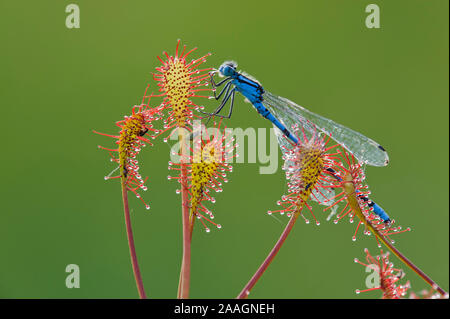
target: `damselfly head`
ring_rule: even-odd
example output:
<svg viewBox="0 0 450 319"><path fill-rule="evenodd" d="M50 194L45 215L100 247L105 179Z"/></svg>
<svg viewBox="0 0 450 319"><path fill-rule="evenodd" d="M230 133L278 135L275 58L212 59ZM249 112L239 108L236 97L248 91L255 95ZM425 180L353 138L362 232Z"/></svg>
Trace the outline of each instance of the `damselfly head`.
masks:
<svg viewBox="0 0 450 319"><path fill-rule="evenodd" d="M237 63L233 61L225 61L219 68L219 70L220 74L227 77L232 75L235 74L237 66Z"/></svg>

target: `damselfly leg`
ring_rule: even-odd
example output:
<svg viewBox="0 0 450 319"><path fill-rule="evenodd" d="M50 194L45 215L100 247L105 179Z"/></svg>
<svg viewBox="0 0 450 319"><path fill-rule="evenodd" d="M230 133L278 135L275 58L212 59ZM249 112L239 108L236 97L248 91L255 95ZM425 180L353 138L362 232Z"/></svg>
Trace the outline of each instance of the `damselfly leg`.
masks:
<svg viewBox="0 0 450 319"><path fill-rule="evenodd" d="M231 77L227 77L223 80L218 83L215 83L213 76L215 73L216 72L212 72L208 75L210 75L210 82L214 90L214 95L216 99L216 100L220 98L220 94L219 97L216 97L215 90L215 88L222 86L223 84L232 79ZM222 91L223 93L223 90Z"/></svg>
<svg viewBox="0 0 450 319"><path fill-rule="evenodd" d="M231 80L231 76L217 83L214 82L213 75L211 72L210 77L211 84L213 88L214 98L219 101L223 94L224 95L223 99L219 106L218 106L214 112L210 113L200 111L201 113L210 116L205 125L207 125L212 117L216 116L222 118L230 118L233 110L235 93L236 89L233 87L231 90L232 82L226 82ZM219 114L230 98L231 98L230 108L228 116L221 115ZM225 82L226 83L219 94L217 96L215 89L223 85Z"/></svg>

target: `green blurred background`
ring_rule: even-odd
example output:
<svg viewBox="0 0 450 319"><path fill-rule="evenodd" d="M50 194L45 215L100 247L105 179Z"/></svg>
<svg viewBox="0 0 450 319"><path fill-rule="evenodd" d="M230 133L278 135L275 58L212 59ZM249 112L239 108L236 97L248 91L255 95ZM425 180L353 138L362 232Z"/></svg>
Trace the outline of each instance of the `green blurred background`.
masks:
<svg viewBox="0 0 450 319"><path fill-rule="evenodd" d="M137 294L131 269L124 225L119 183L102 179L115 167L108 160L108 153L97 149L97 145L112 146L112 139L92 134L92 129L110 133L118 132L113 122L121 119L140 99L162 52L174 53L178 37L189 47L199 46L198 55L213 52L206 64L216 67L226 59L237 60L241 68L259 79L266 88L375 139L389 151L391 162L386 168L367 167L368 182L375 198L402 226L411 226L414 231L397 236L397 247L445 289L449 289L448 101L448 1L375 1L381 7L381 29L366 29L364 8L372 1L125 1L8 1L0 1L0 67L2 166L0 230L0 298L136 298ZM282 170L273 175L260 175L258 164L235 164L228 184L211 207L223 228L207 234L198 227L194 233L191 296L195 298L234 298L262 261L280 234L288 218L281 218L282 224L267 215L286 188ZM326 221L320 207L313 206L323 222L320 226L299 222L278 256L251 294L251 298L378 298L378 292L355 295L355 288L363 289L367 272L352 259L363 257L363 248L368 246L375 255L377 249L374 238L360 235L355 243L351 239L356 225L345 222L336 225ZM175 194L176 183L167 181L168 148L163 142L141 152L142 173L149 176L149 190L143 195L153 208L148 212L136 198L130 199L138 255L148 296L154 298L175 298L181 255L180 197ZM232 119L227 124L233 127L272 127L238 96ZM81 12L81 29L67 29L65 7L70 3L79 4ZM67 289L65 267L73 262L81 268L81 289ZM410 271L405 270L415 292L427 285ZM213 102L197 101L213 108ZM393 256L394 265L404 268Z"/></svg>

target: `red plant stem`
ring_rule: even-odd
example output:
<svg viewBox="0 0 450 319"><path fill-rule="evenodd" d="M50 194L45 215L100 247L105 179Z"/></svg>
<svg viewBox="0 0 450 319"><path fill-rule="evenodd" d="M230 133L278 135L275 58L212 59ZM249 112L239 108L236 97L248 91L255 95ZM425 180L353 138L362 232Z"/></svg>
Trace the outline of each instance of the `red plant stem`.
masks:
<svg viewBox="0 0 450 319"><path fill-rule="evenodd" d="M195 220L196 219L192 217L195 215L191 215L190 220L190 228L189 232L190 236L190 241L191 241L190 245L192 245L192 239L193 229ZM183 274L183 263L181 268L179 282L179 287L181 287L183 278L182 272ZM177 298L180 299L181 297L181 289L178 290Z"/></svg>
<svg viewBox="0 0 450 319"><path fill-rule="evenodd" d="M250 280L242 290L237 297L237 299L243 299L247 298L251 290L269 266L277 254L293 227L297 219L300 214L300 209L297 209L289 221L280 237L266 258Z"/></svg>
<svg viewBox="0 0 450 319"><path fill-rule="evenodd" d="M375 229L375 233L379 239L383 242L383 244L387 246L390 251L394 254L406 265L411 269L418 275L426 282L429 284L437 291L443 296L448 296L448 293L446 292L429 277L420 269L412 262L405 256L395 247L382 235L376 230Z"/></svg>
<svg viewBox="0 0 450 319"><path fill-rule="evenodd" d="M189 201L188 192L187 169L185 151L186 153L185 141L185 137L183 133L180 133L179 138L181 146L180 145L181 155L181 186L182 208L183 241L183 256L178 291L178 298L183 299L189 299L190 279L191 253L190 215Z"/></svg>
<svg viewBox="0 0 450 319"><path fill-rule="evenodd" d="M192 246L192 237L194 224L195 220L193 217L195 215L191 215L190 219L190 229L189 231L191 243L190 243ZM179 287L181 287L183 278L182 272L183 274L183 263L181 269L180 273L179 282ZM178 290L177 298L180 299L181 297L181 289Z"/></svg>
<svg viewBox="0 0 450 319"><path fill-rule="evenodd" d="M181 299L181 288L183 280L183 274L184 264L182 260L182 264L180 270L179 281L177 295L177 299Z"/></svg>
<svg viewBox="0 0 450 319"><path fill-rule="evenodd" d="M190 223L189 228L190 228L189 232L190 236L190 241L191 241L190 245L192 245L192 238L194 223L195 221L194 214L191 214L190 217ZM182 284L183 276L183 272L184 264L182 264L179 280L179 288L178 292L177 297L179 300L181 297L181 290L180 288Z"/></svg>
<svg viewBox="0 0 450 319"><path fill-rule="evenodd" d="M124 213L126 228L127 236L129 247L131 261L135 279L140 299L147 299L138 263L135 247L132 228L130 215L128 201L128 196L127 192L128 192L125 180L122 177L122 184L121 182L122 190L122 196L124 209Z"/></svg>
<svg viewBox="0 0 450 319"><path fill-rule="evenodd" d="M371 232L375 234L380 241L394 254L407 266L411 269L425 281L429 284L444 297L448 297L448 293L446 292L439 286L428 276L396 248L392 244L389 240L374 227L365 217L359 205L351 174L347 174L345 178L345 182L343 188L346 194L348 202L353 211Z"/></svg>

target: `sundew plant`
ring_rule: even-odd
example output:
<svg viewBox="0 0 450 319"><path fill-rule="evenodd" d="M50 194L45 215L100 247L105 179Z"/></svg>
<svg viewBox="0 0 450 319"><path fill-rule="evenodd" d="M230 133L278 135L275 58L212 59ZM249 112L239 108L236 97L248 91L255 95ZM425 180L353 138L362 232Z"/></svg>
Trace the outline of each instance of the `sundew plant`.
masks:
<svg viewBox="0 0 450 319"><path fill-rule="evenodd" d="M116 133L94 132L108 139L102 140L99 146L113 164L109 171L105 165L106 181L120 183L123 208L131 265L139 298L150 298L157 287L144 287L142 275L146 270L140 268L136 248L140 243L134 240L128 196L136 196L143 205L134 209L134 214L140 214L152 209L152 203L158 201L158 193L175 191L179 196L179 211L163 212L167 214L178 214L182 222L182 229L166 227L168 231L182 233L182 250L172 252L180 257L180 269L176 297L183 299L189 298L191 282L191 260L192 248L195 244L193 230L197 227L207 233L223 232L220 214L214 212L215 194L233 186L225 184L233 177L233 160L239 156L238 147L231 130L233 102L238 95L243 95L262 117L272 122L275 128L283 160L280 166L286 178L286 188L278 190L282 198L273 197L275 207L267 207L267 214L276 218L287 218L286 226L272 247L267 247L268 255L263 261L255 260L255 272L235 295L229 297L247 298L277 255L294 227L303 227L299 220L319 226L323 221L338 224L348 220L355 225L355 232L349 235L355 242L361 235L367 236L373 255L366 248L363 259L355 258L355 262L374 271L377 279L371 288L354 287L356 294L372 291L380 291L379 297L385 299L416 298L448 298L448 293L397 248L397 242L408 245L404 237L413 227L403 227L378 204L371 200L371 192L366 180L366 165L383 166L388 165L387 152L372 140L332 121L324 119L286 99L275 96L265 91L259 82L244 73L237 71L237 63L229 61L216 68L206 63L210 53L196 55L197 49L190 49L178 42L173 54L165 52L155 60L155 69L143 95L141 104L124 109L123 114L117 114ZM159 138L170 146L170 152L165 148L156 151L168 153L168 184L146 191L152 183L152 176L141 176L140 167L151 161L144 148L157 147ZM415 280L424 280L429 286L429 290L417 292L412 291ZM418 277L405 279L402 267L410 268ZM350 272L344 276L363 276L357 272ZM294 276L305 276L305 272L295 271ZM313 202L318 203L322 209L313 209ZM238 210L240 206L233 206L229 209ZM207 251L198 252L194 252L208 255ZM391 261L396 258L396 265Z"/></svg>

